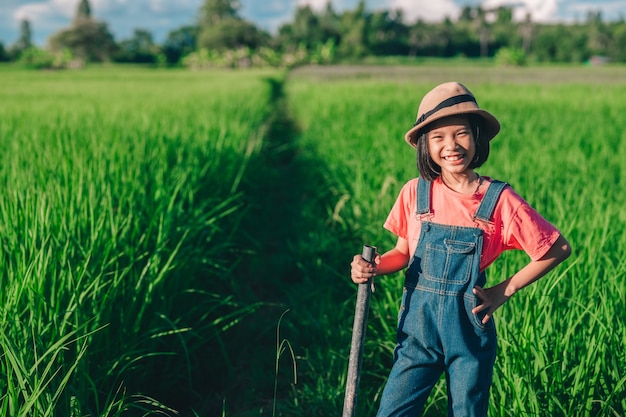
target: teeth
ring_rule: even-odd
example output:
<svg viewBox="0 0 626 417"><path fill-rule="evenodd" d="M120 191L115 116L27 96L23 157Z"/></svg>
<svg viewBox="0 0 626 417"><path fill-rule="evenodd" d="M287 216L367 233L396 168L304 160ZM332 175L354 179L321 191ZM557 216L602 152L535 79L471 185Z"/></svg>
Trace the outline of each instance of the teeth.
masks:
<svg viewBox="0 0 626 417"><path fill-rule="evenodd" d="M458 156L450 156L443 158L449 161L456 161L462 159L462 157L457 155Z"/></svg>

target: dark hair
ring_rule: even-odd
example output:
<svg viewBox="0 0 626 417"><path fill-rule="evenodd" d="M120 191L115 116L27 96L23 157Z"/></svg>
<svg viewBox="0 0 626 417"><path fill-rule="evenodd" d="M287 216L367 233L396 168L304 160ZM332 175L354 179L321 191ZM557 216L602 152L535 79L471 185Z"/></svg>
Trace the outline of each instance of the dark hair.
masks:
<svg viewBox="0 0 626 417"><path fill-rule="evenodd" d="M421 177L429 181L434 181L437 177L441 175L441 167L434 162L430 155L428 147L428 130L422 129L417 135L417 166ZM477 168L483 165L488 158L490 150L490 145L489 140L484 138L480 133L483 128L484 124L481 117L469 114L468 119L475 143L476 150L475 157L468 167L471 169Z"/></svg>

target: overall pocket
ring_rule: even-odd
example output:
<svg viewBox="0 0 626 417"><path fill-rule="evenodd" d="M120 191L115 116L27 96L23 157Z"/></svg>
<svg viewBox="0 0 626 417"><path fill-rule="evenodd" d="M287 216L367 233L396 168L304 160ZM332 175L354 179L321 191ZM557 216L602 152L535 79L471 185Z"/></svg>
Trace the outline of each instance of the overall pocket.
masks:
<svg viewBox="0 0 626 417"><path fill-rule="evenodd" d="M443 239L443 245L431 243L427 243L425 251L424 268L424 275L426 279L440 283L463 284L469 282L472 271L473 260L476 248L476 244L472 242L461 241L449 239Z"/></svg>

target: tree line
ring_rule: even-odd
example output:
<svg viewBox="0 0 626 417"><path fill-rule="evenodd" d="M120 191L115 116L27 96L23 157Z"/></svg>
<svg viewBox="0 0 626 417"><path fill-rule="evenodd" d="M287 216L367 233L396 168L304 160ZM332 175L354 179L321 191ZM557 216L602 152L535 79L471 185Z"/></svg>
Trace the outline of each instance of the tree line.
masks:
<svg viewBox="0 0 626 417"><path fill-rule="evenodd" d="M337 12L329 1L324 10L317 12L308 5L298 6L292 20L280 26L275 34L269 33L240 17L238 0L205 0L198 12L196 23L171 30L162 44L157 44L148 30L136 29L131 37L117 42L105 23L93 18L88 0L81 0L70 26L50 36L45 48L36 48L31 41L31 29L29 20L21 21L19 40L8 49L0 43L0 60L21 62L35 66L79 66L89 62L125 62L170 65L182 64L195 67L216 66L254 66L258 65L287 66L308 63L323 64L375 56L438 57L494 57L519 66L529 60L537 62L583 62L591 59L626 63L626 23L623 17L616 21L605 22L599 11L590 11L582 22L570 23L536 23L529 13L522 22L513 20L513 6L502 6L490 9L479 6L465 6L456 21L448 18L436 23L421 21L407 23L401 10L386 10L368 11L365 0L360 0L355 9Z"/></svg>

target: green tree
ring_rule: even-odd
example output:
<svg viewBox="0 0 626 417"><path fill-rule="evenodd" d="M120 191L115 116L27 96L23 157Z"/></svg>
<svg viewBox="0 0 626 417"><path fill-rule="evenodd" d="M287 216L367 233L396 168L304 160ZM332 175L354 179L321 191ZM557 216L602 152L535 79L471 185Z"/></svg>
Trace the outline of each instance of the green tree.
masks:
<svg viewBox="0 0 626 417"><path fill-rule="evenodd" d="M68 29L62 30L53 35L49 40L50 47L54 51L70 50L73 56L78 59L88 62L100 62L109 61L117 50L117 46L112 35L109 31L106 23L96 21L91 16L91 10L89 6L88 0L82 0L79 4L75 17L72 24Z"/></svg>
<svg viewBox="0 0 626 417"><path fill-rule="evenodd" d="M13 55L17 58L23 52L29 49L32 45L32 33L30 24L29 20L25 19L20 22L20 36L17 41L13 46L11 53Z"/></svg>
<svg viewBox="0 0 626 417"><path fill-rule="evenodd" d="M589 54L586 48L587 42L587 37L585 27L578 25L570 25L557 24L553 25L537 25L537 33L534 38L533 47L531 48L532 54L538 61L551 62L581 62L588 58Z"/></svg>
<svg viewBox="0 0 626 417"><path fill-rule="evenodd" d="M448 18L441 23L428 24L420 20L410 28L409 35L410 56L437 56L446 57L453 56L459 53L458 46L453 43L457 36L456 28Z"/></svg>
<svg viewBox="0 0 626 417"><path fill-rule="evenodd" d="M341 38L340 29L340 21L339 17L332 7L332 3L328 1L325 8L324 12L320 14L319 19L320 29L322 33L322 39L326 42L332 39L335 44L339 43Z"/></svg>
<svg viewBox="0 0 626 417"><path fill-rule="evenodd" d="M460 22L467 22L471 23L473 20L473 9L471 6L467 5L462 8L461 13L458 20Z"/></svg>
<svg viewBox="0 0 626 417"><path fill-rule="evenodd" d="M534 32L534 26L532 20L531 13L526 13L524 22L521 23L520 28L520 34L522 38L522 49L525 54L529 54L531 47L532 39Z"/></svg>
<svg viewBox="0 0 626 417"><path fill-rule="evenodd" d="M199 24L198 43L198 47L203 48L220 50L233 49L243 47L256 48L267 43L270 36L258 29L252 23L245 21L238 16L239 2L234 0L206 0L201 9L201 14Z"/></svg>
<svg viewBox="0 0 626 417"><path fill-rule="evenodd" d="M279 38L283 50L292 52L299 48L304 48L309 51L318 45L325 42L330 35L325 33L322 24L322 16L318 16L309 5L297 6L294 16L293 22L288 24L282 25L279 29ZM326 21L332 25L331 21Z"/></svg>
<svg viewBox="0 0 626 417"><path fill-rule="evenodd" d="M0 62L5 62L10 60L10 56L3 43L1 41L0 44Z"/></svg>
<svg viewBox="0 0 626 417"><path fill-rule="evenodd" d="M88 0L81 0L78 6L76 14L74 19L74 23L80 23L81 21L90 20L91 18L91 8L89 3Z"/></svg>
<svg viewBox="0 0 626 417"><path fill-rule="evenodd" d="M612 25L611 31L612 33L611 37L612 39L611 45L609 49L608 54L611 59L615 61L622 62L626 62L626 22L623 20L621 20Z"/></svg>
<svg viewBox="0 0 626 417"><path fill-rule="evenodd" d="M490 41L492 37L488 14L494 13L496 9L492 10L485 10L479 6L475 7L471 6L464 6L458 19L453 25L452 38L449 49L455 55L460 55L476 57L479 56L487 56L489 52ZM505 19L498 14L495 20Z"/></svg>
<svg viewBox="0 0 626 417"><path fill-rule="evenodd" d="M165 55L168 63L173 64L179 63L182 58L194 51L197 43L198 31L198 26L185 26L169 32L162 46L162 51Z"/></svg>
<svg viewBox="0 0 626 417"><path fill-rule="evenodd" d="M252 23L239 19L226 19L210 26L201 28L198 38L198 47L203 48L220 50L235 49L243 47L248 47L254 49L267 43L269 36L255 27Z"/></svg>
<svg viewBox="0 0 626 417"><path fill-rule="evenodd" d="M156 63L159 50L158 46L154 43L152 35L149 31L141 29L135 29L132 37L119 43L116 56L116 60L122 62L149 63Z"/></svg>
<svg viewBox="0 0 626 417"><path fill-rule="evenodd" d="M459 19L453 26L451 33L451 50L453 51L453 55L471 57L476 57L480 56L481 47L479 35L476 31L473 19L471 17L466 19Z"/></svg>
<svg viewBox="0 0 626 417"><path fill-rule="evenodd" d="M342 14L340 20L340 27L342 36L341 43L338 48L341 56L358 58L366 56L370 52L367 44L368 18L364 0L359 0L355 11L347 11Z"/></svg>
<svg viewBox="0 0 626 417"><path fill-rule="evenodd" d="M309 5L296 8L294 23L293 38L296 44L304 44L309 48L314 45L323 41L323 36L319 18L313 11Z"/></svg>
<svg viewBox="0 0 626 417"><path fill-rule="evenodd" d="M408 28L403 22L403 15L400 11L392 12L383 10L373 12L369 18L369 26L367 43L371 52L377 55L406 55L408 52Z"/></svg>
<svg viewBox="0 0 626 417"><path fill-rule="evenodd" d="M523 42L520 35L519 25L513 21L513 8L508 6L499 6L494 11L496 17L491 27L491 44L492 54L494 54L502 47L521 49Z"/></svg>
<svg viewBox="0 0 626 417"><path fill-rule="evenodd" d="M593 55L605 55L616 61L626 61L625 19L610 23L604 22L600 13L595 11L588 13L585 23L569 24L539 24L533 21L529 13L521 23L513 21L513 11L518 4L488 8L468 5L463 7L457 21L446 19L440 22L428 23L421 21L407 26L403 21L401 13L386 10L366 11L364 0L360 0L355 9L336 14L332 7L332 3L327 1L325 10L319 12L307 5L297 7L293 20L279 27L278 34L270 41L274 50L302 55L314 53L322 45L333 45L333 54L336 46L337 56L347 58L362 57L368 54L385 55L402 53L411 56L494 56L500 48L509 48L503 54L509 53L542 61L567 62L581 62ZM207 16L204 20L219 25L225 20L237 18L238 2L226 0L206 0L209 5L203 8ZM224 44L238 38L227 34L238 31L237 27L230 28L214 27L213 42L206 45Z"/></svg>
<svg viewBox="0 0 626 417"><path fill-rule="evenodd" d="M409 28L409 34L407 42L409 49L409 56L413 57L422 55L426 45L426 41L425 39L429 31L425 22L424 23L420 18L416 23Z"/></svg>
<svg viewBox="0 0 626 417"><path fill-rule="evenodd" d="M237 19L240 6L239 2L236 0L206 0L201 8L201 25L208 25L215 24L226 19Z"/></svg>
<svg viewBox="0 0 626 417"><path fill-rule="evenodd" d="M607 55L609 50L612 39L611 38L611 34L606 24L602 20L600 12L589 12L587 16L587 20L586 24L588 28L587 48L591 56L592 55Z"/></svg>
<svg viewBox="0 0 626 417"><path fill-rule="evenodd" d="M490 27L491 26L488 20L488 14L492 11L488 10L484 10L481 6L477 6L474 21L476 29L479 35L480 43L480 57L487 57L489 53Z"/></svg>

